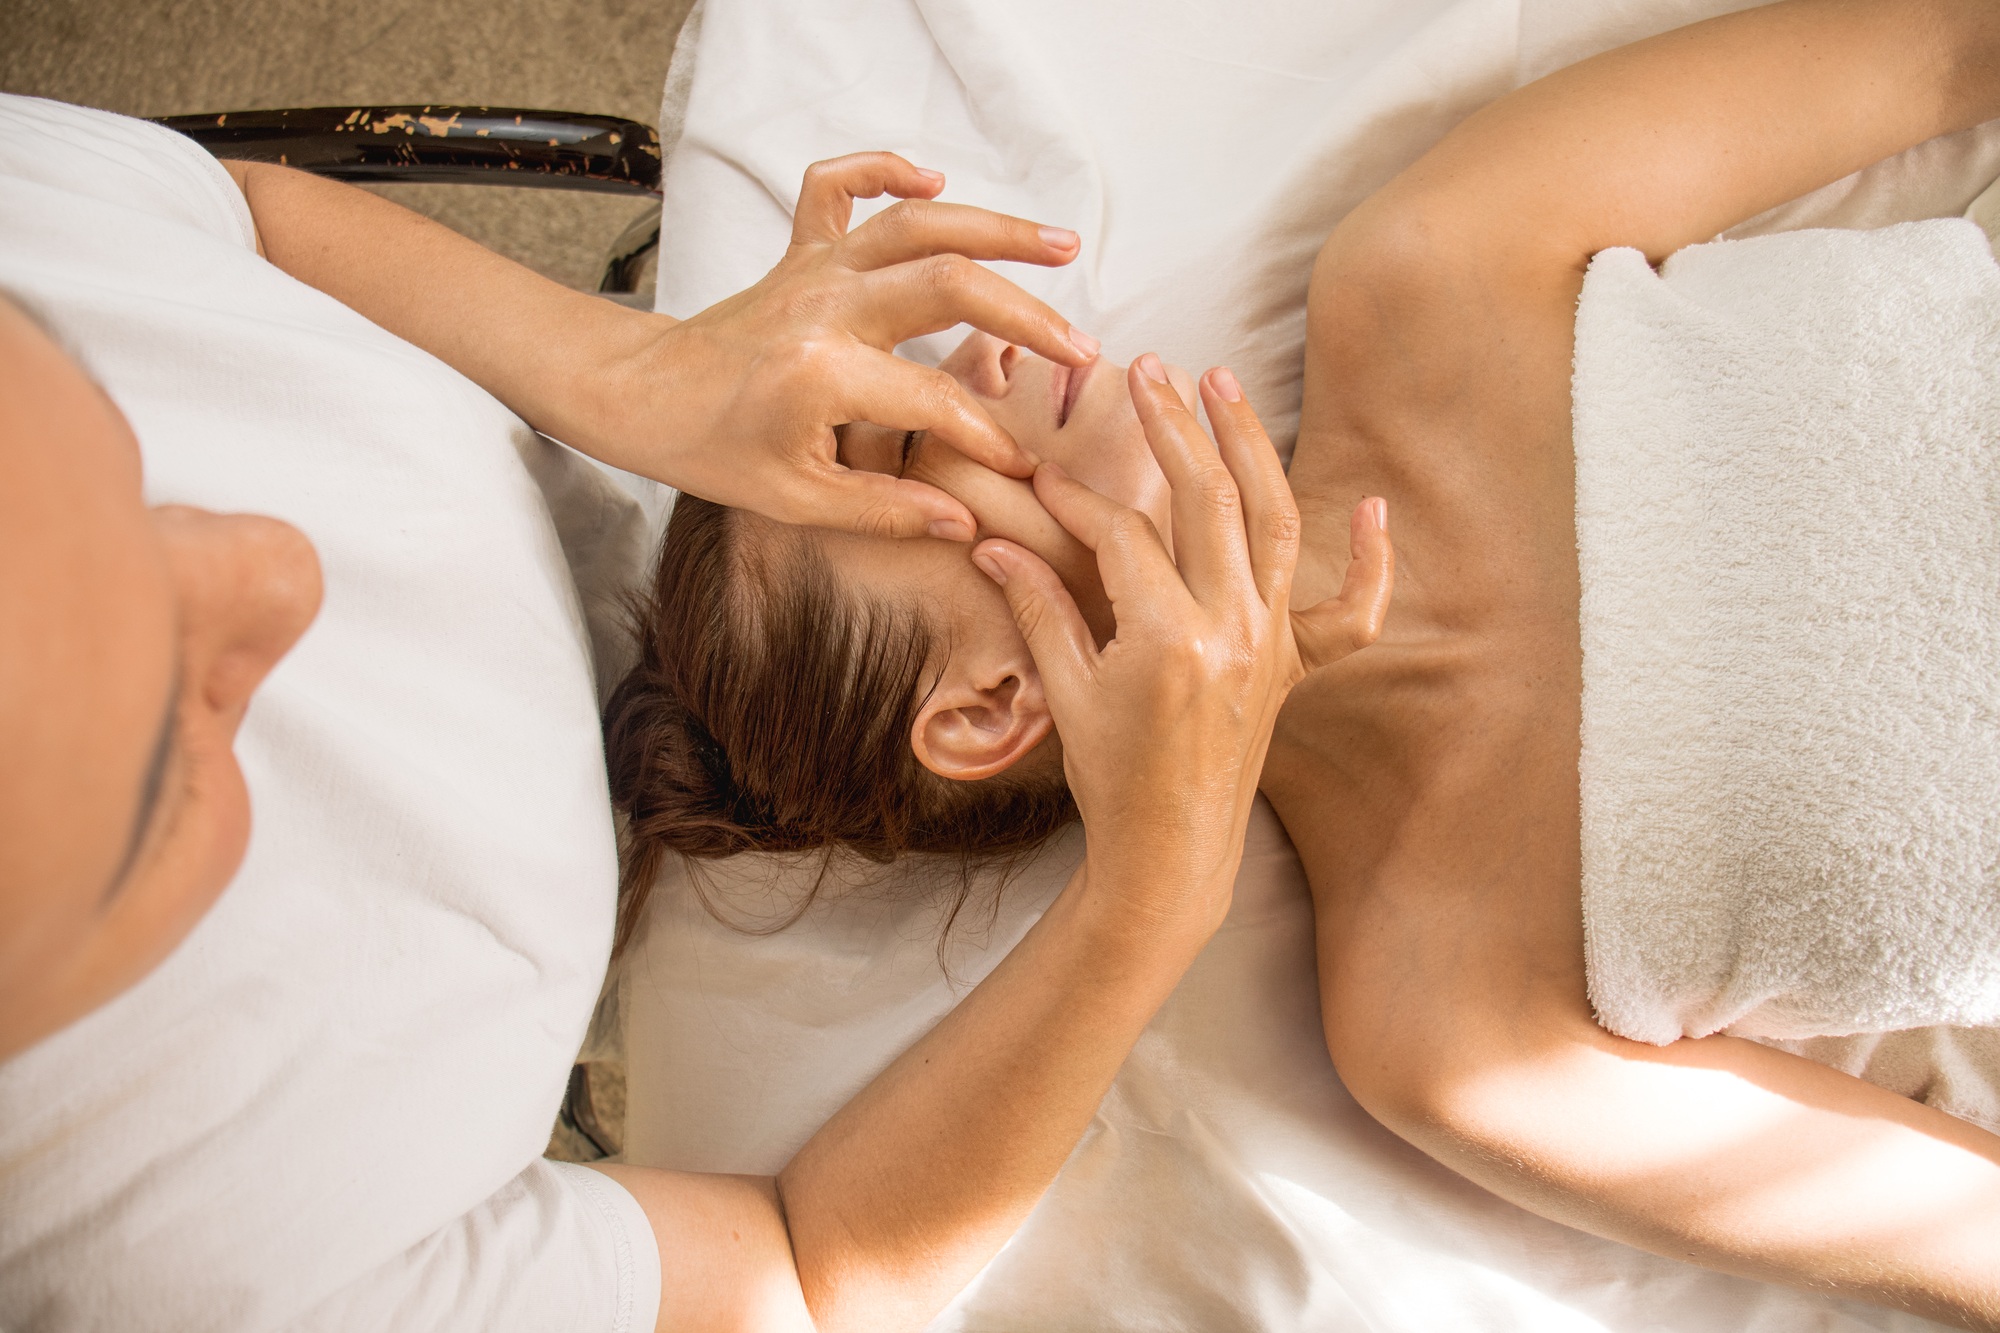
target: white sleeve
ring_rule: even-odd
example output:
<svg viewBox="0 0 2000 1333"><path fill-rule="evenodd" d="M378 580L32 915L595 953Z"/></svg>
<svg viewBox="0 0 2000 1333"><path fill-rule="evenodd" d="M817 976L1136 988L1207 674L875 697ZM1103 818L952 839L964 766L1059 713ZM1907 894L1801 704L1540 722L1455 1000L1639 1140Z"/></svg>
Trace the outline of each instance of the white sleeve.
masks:
<svg viewBox="0 0 2000 1333"><path fill-rule="evenodd" d="M637 1201L611 1177L587 1167L539 1159L476 1208L314 1308L295 1328L330 1333L367 1329L421 1333L651 1333L657 1318L661 1286L659 1255L651 1227Z"/></svg>

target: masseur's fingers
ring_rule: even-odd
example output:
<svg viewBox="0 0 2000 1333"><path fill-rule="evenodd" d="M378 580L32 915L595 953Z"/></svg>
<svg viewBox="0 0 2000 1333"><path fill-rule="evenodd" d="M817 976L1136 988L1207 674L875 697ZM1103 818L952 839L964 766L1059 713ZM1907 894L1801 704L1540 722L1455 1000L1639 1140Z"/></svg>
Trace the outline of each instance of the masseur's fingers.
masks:
<svg viewBox="0 0 2000 1333"><path fill-rule="evenodd" d="M1175 557L1181 577L1198 602L1212 606L1242 599L1251 589L1250 567L1245 545L1242 508L1236 481L1195 417L1168 379L1160 359L1150 351L1137 358L1128 370L1129 390L1143 430L1171 489Z"/></svg>
<svg viewBox="0 0 2000 1333"><path fill-rule="evenodd" d="M1190 602L1185 584L1153 524L1144 514L1119 504L1071 478L1055 464L1046 463L1037 469L1034 480L1035 493L1043 506L1063 527L1096 554L1100 578L1122 633L1140 613L1171 617L1185 614Z"/></svg>
<svg viewBox="0 0 2000 1333"><path fill-rule="evenodd" d="M1237 483L1252 574L1258 593L1266 605L1276 607L1287 596L1299 549L1300 521L1296 502L1279 456L1231 370L1217 366L1205 375L1198 386L1223 460Z"/></svg>
<svg viewBox="0 0 2000 1333"><path fill-rule="evenodd" d="M981 542L972 552L973 561L1001 587L1053 704L1060 710L1072 701L1082 702L1082 691L1091 678L1097 654L1092 634L1067 588L1049 565L1033 553L1012 542L994 539Z"/></svg>
<svg viewBox="0 0 2000 1333"><path fill-rule="evenodd" d="M1351 519L1351 559L1339 594L1306 610L1292 612L1292 624L1302 663L1307 671L1329 665L1374 642L1382 631L1393 590L1394 554L1388 533L1386 500L1368 497L1358 504Z"/></svg>
<svg viewBox="0 0 2000 1333"><path fill-rule="evenodd" d="M886 193L905 198L931 199L943 188L946 178L940 173L917 167L895 153L863 152L814 163L806 171L794 217L793 244L834 243L846 236L855 198L874 198Z"/></svg>
<svg viewBox="0 0 2000 1333"><path fill-rule="evenodd" d="M766 511L786 522L847 530L868 536L907 538L923 536L969 542L976 534L976 523L967 507L947 493L924 483L873 472L831 466L798 476L782 497L773 497Z"/></svg>
<svg viewBox="0 0 2000 1333"><path fill-rule="evenodd" d="M1009 343L1025 346L1047 359L1076 367L1088 363L1099 343L1074 328L1051 307L1026 293L1013 283L964 256L947 254L900 264L861 276L866 315L856 321L867 340L885 348L918 336L968 324Z"/></svg>
<svg viewBox="0 0 2000 1333"><path fill-rule="evenodd" d="M1047 226L974 206L912 199L888 207L850 232L840 246L843 261L856 270L870 270L950 252L979 260L1008 260L1050 266L1066 265L1080 253L1080 237L1072 230Z"/></svg>
<svg viewBox="0 0 2000 1333"><path fill-rule="evenodd" d="M1001 474L1026 478L1037 464L992 418L965 387L946 372L872 349L860 349L847 362L837 405L842 420L871 423L894 431L924 430L927 440L945 444Z"/></svg>

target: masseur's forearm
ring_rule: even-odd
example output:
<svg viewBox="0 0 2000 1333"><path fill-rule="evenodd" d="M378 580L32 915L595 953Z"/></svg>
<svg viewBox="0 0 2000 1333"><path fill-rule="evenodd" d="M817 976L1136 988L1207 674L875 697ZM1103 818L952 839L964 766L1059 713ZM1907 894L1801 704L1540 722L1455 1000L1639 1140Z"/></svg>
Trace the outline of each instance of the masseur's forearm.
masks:
<svg viewBox="0 0 2000 1333"><path fill-rule="evenodd" d="M605 429L619 405L619 349L637 349L663 317L636 312L599 297L565 288L421 215L357 188L279 166L227 162L249 204L263 253L273 264L459 370L537 429L617 465L631 467L637 461L622 454L615 432Z"/></svg>
<svg viewBox="0 0 2000 1333"><path fill-rule="evenodd" d="M808 1142L775 1182L697 1177L633 1167L606 1167L639 1198L653 1220L663 1256L672 1257L659 1323L660 1330L800 1327L799 1290L820 1333L919 1328L950 1300L1020 1225L1071 1152L1130 1049L1226 912L1229 885L1199 885L1171 909L1141 906L1167 898L1160 884L1122 886L1086 866L999 966L927 1036L909 1049ZM797 1287L772 1279L796 1264ZM724 1221L735 1238L719 1245Z"/></svg>
<svg viewBox="0 0 2000 1333"><path fill-rule="evenodd" d="M1163 896L1161 884L1115 885L1110 872L1086 866L1028 937L972 995L818 1133L780 1177L803 1283L823 1329L891 1327L881 1316L895 1310L909 1327L920 1326L984 1264L1024 1219L1076 1144L1134 1043L1221 921L1230 884L1202 885L1183 908L1163 912L1134 906Z"/></svg>
<svg viewBox="0 0 2000 1333"><path fill-rule="evenodd" d="M1061 266L1079 253L1076 234L972 207L933 203L945 179L888 153L858 153L807 168L782 259L756 283L683 321L641 312L561 287L415 214L352 187L261 164L227 164L249 204L266 258L467 375L536 428L613 465L782 522L849 529L879 536L972 539L977 525L962 501L925 482L840 465L836 428L858 420L916 431L1006 475L1027 476L1034 463L965 386L943 372L891 354L896 344L965 323L1063 364L1085 365L1097 346L1044 303L974 262L983 258ZM903 201L850 228L854 201L886 194Z"/></svg>

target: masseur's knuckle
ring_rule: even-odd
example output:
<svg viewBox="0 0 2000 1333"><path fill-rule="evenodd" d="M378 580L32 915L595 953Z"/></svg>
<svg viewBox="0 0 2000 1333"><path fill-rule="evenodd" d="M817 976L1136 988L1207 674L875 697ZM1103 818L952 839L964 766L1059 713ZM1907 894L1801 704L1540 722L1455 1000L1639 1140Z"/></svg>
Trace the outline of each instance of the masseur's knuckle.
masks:
<svg viewBox="0 0 2000 1333"><path fill-rule="evenodd" d="M1031 644L1044 642L1050 629L1050 616L1043 589L1034 585L1019 587L1009 599L1011 609L1023 637Z"/></svg>
<svg viewBox="0 0 2000 1333"><path fill-rule="evenodd" d="M881 501L872 500L862 504L854 516L853 526L855 531L864 536L879 538L889 538L903 535L902 515L895 507Z"/></svg>
<svg viewBox="0 0 2000 1333"><path fill-rule="evenodd" d="M1213 518L1226 518L1236 515L1240 506L1240 498L1234 479L1227 470L1218 463L1200 467L1190 477L1187 484L1188 495L1202 513Z"/></svg>
<svg viewBox="0 0 2000 1333"><path fill-rule="evenodd" d="M1296 505L1288 499L1278 498L1264 507L1258 518L1259 535L1268 547L1288 550L1297 546L1302 536L1302 521Z"/></svg>
<svg viewBox="0 0 2000 1333"><path fill-rule="evenodd" d="M921 263L918 276L924 287L946 300L954 300L966 294L977 282L976 265L962 256L954 254L932 256Z"/></svg>
<svg viewBox="0 0 2000 1333"><path fill-rule="evenodd" d="M892 240L906 242L913 240L927 230L935 211L928 201L904 199L890 206L877 215L877 225Z"/></svg>
<svg viewBox="0 0 2000 1333"><path fill-rule="evenodd" d="M839 301L838 291L818 274L788 285L779 301L779 313L786 326L795 330L819 328L829 323Z"/></svg>
<svg viewBox="0 0 2000 1333"><path fill-rule="evenodd" d="M1102 540L1122 554L1130 554L1139 549L1151 533L1150 523L1144 516L1133 510L1121 508L1111 514L1106 521Z"/></svg>
<svg viewBox="0 0 2000 1333"><path fill-rule="evenodd" d="M912 386L912 404L932 422L956 418L959 414L959 385L948 373L938 369L926 368Z"/></svg>
<svg viewBox="0 0 2000 1333"><path fill-rule="evenodd" d="M1155 649L1156 660L1168 678L1182 680L1201 680L1212 674L1213 665L1203 635L1180 626L1177 631L1162 635Z"/></svg>
<svg viewBox="0 0 2000 1333"><path fill-rule="evenodd" d="M840 350L826 341L817 339L799 339L773 351L770 358L783 393L800 398L816 397L821 390L838 382L842 370Z"/></svg>

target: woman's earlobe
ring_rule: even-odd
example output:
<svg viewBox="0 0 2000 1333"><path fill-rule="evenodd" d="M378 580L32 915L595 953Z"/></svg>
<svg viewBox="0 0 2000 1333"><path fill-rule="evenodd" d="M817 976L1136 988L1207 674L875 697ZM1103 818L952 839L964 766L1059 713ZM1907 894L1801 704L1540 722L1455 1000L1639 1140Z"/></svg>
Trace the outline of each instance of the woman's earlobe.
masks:
<svg viewBox="0 0 2000 1333"><path fill-rule="evenodd" d="M951 780L974 781L1001 773L1032 751L1054 728L1036 674L1009 675L995 685L983 686L948 673L925 702L913 724L911 742L916 758L930 771Z"/></svg>

